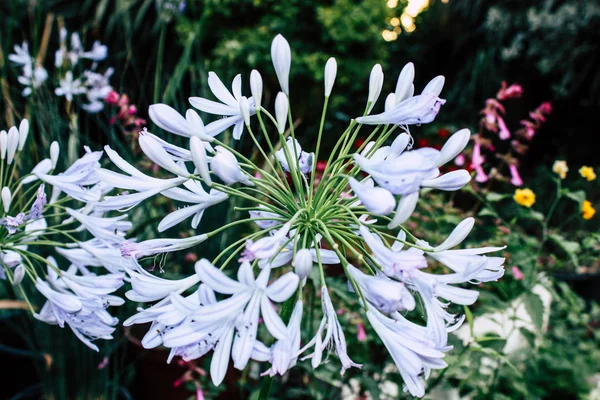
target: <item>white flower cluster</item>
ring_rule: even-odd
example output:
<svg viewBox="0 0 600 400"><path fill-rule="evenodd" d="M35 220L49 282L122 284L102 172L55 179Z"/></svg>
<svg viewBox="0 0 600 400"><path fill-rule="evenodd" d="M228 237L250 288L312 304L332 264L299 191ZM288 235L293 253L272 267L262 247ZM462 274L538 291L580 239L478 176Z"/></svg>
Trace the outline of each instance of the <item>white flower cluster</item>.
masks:
<svg viewBox="0 0 600 400"><path fill-rule="evenodd" d="M382 114L369 115L382 91L383 73L379 64L372 69L365 115L352 120L334 148L318 185L314 185L323 127L321 122L315 154L303 151L292 124L289 79L292 54L288 42L279 34L270 47L273 64L281 89L275 99L273 116L262 103L263 80L256 69L250 73L250 98L242 94L242 75L236 75L229 90L214 72L209 72L208 85L217 101L191 96L190 105L201 111L221 117L205 125L196 111L189 109L183 116L166 104L153 104L148 112L156 125L169 132L189 138L189 149L176 146L145 130L138 140L145 155L171 177L157 178L144 174L107 146L105 151L120 173L103 168L96 173L102 180L126 191L121 195L105 197L95 208L104 211L130 208L159 194L183 205L160 221L158 231L165 231L191 218L191 228L198 229L205 209L231 198L250 203L249 216L205 233L185 238L162 238L121 244L122 255L132 262L127 269L132 288L126 295L131 301L155 303L128 319L124 324L153 323L141 343L149 349L161 345L171 348L170 361L175 355L191 361L212 351L211 376L215 385L222 382L231 358L236 369L244 369L250 360L271 363L263 375L284 374L300 360L309 359L315 369L322 363L324 351L338 354L342 372L351 367L362 367L350 359L342 327L332 300L336 296L326 282L340 278L327 272L341 267L370 324L389 351L409 391L417 397L425 394L424 381L433 369L445 368L444 355L448 350L448 333L460 326L464 318L447 312L450 304L469 305L476 301L478 292L461 285L495 281L503 275L503 258L485 256L502 248L454 249L464 241L475 224L471 217L461 222L444 242L435 247L415 237L402 224L413 214L422 187L455 192L470 181L470 175L464 170L441 174L439 168L462 151L470 138L467 129L455 133L440 151L430 148L412 150L409 126L433 121L445 101L439 98L445 78L435 77L420 94L414 95L414 66L410 63L403 68L394 93L388 94ZM227 246L213 261L202 259L195 264L195 274L179 280L167 280L148 273L138 263L139 259L194 247L225 230L244 223L252 223L259 229ZM317 331L304 338L300 329L305 305L302 293L315 285L303 285L316 264L320 278L322 320ZM234 140L247 132L263 159L261 163L245 156L215 136L232 127ZM330 58L325 67L325 114L337 73L337 62ZM360 130L375 124L364 144L355 155L350 152ZM453 272L446 274L427 272L429 258L443 264ZM224 271L237 258L236 281ZM262 146L253 129L261 129Z"/></svg>
<svg viewBox="0 0 600 400"><path fill-rule="evenodd" d="M24 279L28 278L39 292L46 298L46 302L34 316L39 320L62 327L67 325L82 342L98 352L98 347L91 341L95 339L110 339L118 321L107 312L108 306L117 306L124 303L123 299L111 294L124 284L125 270L119 248L132 223L125 220L126 216L106 217L96 207L97 203L112 187L101 182L96 174L102 152L93 152L87 147L85 154L62 173L55 174L60 150L57 142L51 144L49 157L39 161L29 173L20 174L21 166L29 161L22 156L29 133L29 122L25 119L16 127L0 131L0 179L2 205L0 223L0 279L8 279L15 287L19 287L22 295L33 310L39 308L31 304L24 286ZM72 264L65 270L61 269L53 257L44 258L39 253L43 249L54 249ZM87 241L79 241L76 237L83 232L94 237ZM81 202L85 203L83 207L76 209L70 207Z"/></svg>
<svg viewBox="0 0 600 400"><path fill-rule="evenodd" d="M100 112L104 106L103 101L112 90L109 80L114 72L113 68L108 68L102 73L97 72L98 62L105 60L108 53L107 46L95 41L89 51L85 51L78 33L72 33L70 37L70 46L67 45L68 32L63 27L60 31L60 48L55 52L54 61L59 83L54 92L56 96L64 96L67 101L72 102L75 95L85 95L87 103L82 105L83 109L90 113ZM28 43L24 42L21 46L15 44L14 49L15 53L9 55L9 60L22 68L22 73L18 80L25 87L21 95L26 96L31 95L34 89L39 89L48 78L48 71L41 65L41 61L35 59L30 55ZM81 67L82 60L87 60L93 62L89 67ZM84 68L78 77L74 77L80 69Z"/></svg>

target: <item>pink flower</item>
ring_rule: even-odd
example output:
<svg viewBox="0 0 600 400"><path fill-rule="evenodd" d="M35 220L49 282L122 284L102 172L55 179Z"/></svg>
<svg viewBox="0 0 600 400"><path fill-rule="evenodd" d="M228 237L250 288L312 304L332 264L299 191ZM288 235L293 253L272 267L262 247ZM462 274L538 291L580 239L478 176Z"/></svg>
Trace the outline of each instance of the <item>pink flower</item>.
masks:
<svg viewBox="0 0 600 400"><path fill-rule="evenodd" d="M473 151L471 163L471 167L476 170L476 175L475 180L480 183L487 182L488 178L485 172L482 167L483 163L485 162L485 158L481 154L481 144L476 142L474 146Z"/></svg>
<svg viewBox="0 0 600 400"><path fill-rule="evenodd" d="M134 105L130 105L128 108L128 113L131 115L135 115L137 112L137 107Z"/></svg>
<svg viewBox="0 0 600 400"><path fill-rule="evenodd" d="M109 92L105 99L105 102L109 104L116 105L120 98L120 96L116 91L112 91L110 92Z"/></svg>
<svg viewBox="0 0 600 400"><path fill-rule="evenodd" d="M463 166L465 163L465 156L462 154L461 154L457 156L454 161L455 165L459 166Z"/></svg>
<svg viewBox="0 0 600 400"><path fill-rule="evenodd" d="M523 185L523 182L519 174L518 170L516 166L517 165L509 165L509 169L511 174L511 181L509 182L515 186L519 186Z"/></svg>
<svg viewBox="0 0 600 400"><path fill-rule="evenodd" d="M357 328L358 329L357 338L358 341L362 342L366 341L367 337L364 327L362 323L358 323Z"/></svg>
<svg viewBox="0 0 600 400"><path fill-rule="evenodd" d="M549 102L543 102L535 111L545 115L548 115L552 113L552 104Z"/></svg>
<svg viewBox="0 0 600 400"><path fill-rule="evenodd" d="M104 357L100 364L97 367L98 370L102 370L103 369L107 366L109 362L109 358L108 357Z"/></svg>
<svg viewBox="0 0 600 400"><path fill-rule="evenodd" d="M522 280L526 277L524 275L517 266L513 266L512 268L512 272L516 280Z"/></svg>
<svg viewBox="0 0 600 400"><path fill-rule="evenodd" d="M515 83L507 87L506 81L502 81L501 88L496 96L498 100L504 100L516 98L522 97L523 89L521 85Z"/></svg>
<svg viewBox="0 0 600 400"><path fill-rule="evenodd" d="M198 386L196 390L196 399L199 400L204 400L203 392L200 386Z"/></svg>
<svg viewBox="0 0 600 400"><path fill-rule="evenodd" d="M523 125L526 134L526 138L530 140L535 136L536 130L535 126L534 125L531 121L526 120L522 120L520 125Z"/></svg>
<svg viewBox="0 0 600 400"><path fill-rule="evenodd" d="M499 137L501 140L505 140L510 138L511 134L506 125L502 117L499 116L497 117L499 129Z"/></svg>

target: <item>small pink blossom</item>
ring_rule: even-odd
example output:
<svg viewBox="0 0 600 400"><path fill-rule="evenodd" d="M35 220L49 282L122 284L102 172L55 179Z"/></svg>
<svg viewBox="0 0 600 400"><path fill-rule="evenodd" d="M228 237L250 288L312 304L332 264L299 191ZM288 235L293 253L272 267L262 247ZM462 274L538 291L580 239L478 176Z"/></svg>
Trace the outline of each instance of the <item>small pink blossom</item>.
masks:
<svg viewBox="0 0 600 400"><path fill-rule="evenodd" d="M459 166L463 166L465 163L465 156L462 154L461 154L457 156L454 161L455 165Z"/></svg>
<svg viewBox="0 0 600 400"><path fill-rule="evenodd" d="M512 268L512 272L516 280L523 280L525 277L523 273L521 271L517 266L513 266Z"/></svg>
<svg viewBox="0 0 600 400"><path fill-rule="evenodd" d="M128 111L129 115L135 115L137 112L137 107L135 105L131 105L128 107Z"/></svg>
<svg viewBox="0 0 600 400"><path fill-rule="evenodd" d="M196 390L196 399L199 400L204 400L203 392L201 387L199 385Z"/></svg>
<svg viewBox="0 0 600 400"><path fill-rule="evenodd" d="M358 323L357 328L358 329L357 338L358 341L362 342L366 341L367 337L364 327L362 323Z"/></svg>
<svg viewBox="0 0 600 400"><path fill-rule="evenodd" d="M108 357L104 357L103 359L97 367L98 370L102 370L103 369L107 366L109 362L109 358Z"/></svg>
<svg viewBox="0 0 600 400"><path fill-rule="evenodd" d="M473 151L471 163L471 167L476 171L476 175L475 180L481 183L487 182L488 178L482 166L486 159L481 155L481 144L476 142L474 146Z"/></svg>
<svg viewBox="0 0 600 400"><path fill-rule="evenodd" d="M509 182L515 186L519 186L523 185L523 182L520 176L517 168L516 165L511 164L510 166L509 164L509 168L511 175L511 181Z"/></svg>
<svg viewBox="0 0 600 400"><path fill-rule="evenodd" d="M112 91L110 92L109 92L105 99L105 102L112 105L117 104L120 98L120 96L116 91Z"/></svg>
<svg viewBox="0 0 600 400"><path fill-rule="evenodd" d="M499 134L499 138L502 140L506 140L510 138L511 134L506 125L502 117L498 116L497 121L498 119Z"/></svg>
<svg viewBox="0 0 600 400"><path fill-rule="evenodd" d="M507 82L503 81L500 89L496 96L498 100L504 100L518 98L522 96L523 90L522 86L516 83L511 85L507 87Z"/></svg>

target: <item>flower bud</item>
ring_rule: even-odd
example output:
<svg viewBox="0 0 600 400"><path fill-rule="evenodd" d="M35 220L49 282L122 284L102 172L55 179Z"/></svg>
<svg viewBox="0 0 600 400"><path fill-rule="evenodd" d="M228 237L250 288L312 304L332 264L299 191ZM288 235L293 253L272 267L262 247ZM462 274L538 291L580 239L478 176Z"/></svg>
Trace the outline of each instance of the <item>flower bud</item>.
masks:
<svg viewBox="0 0 600 400"><path fill-rule="evenodd" d="M1 196L4 210L5 213L8 213L12 200L12 195L10 190L8 187L4 187L1 192Z"/></svg>
<svg viewBox="0 0 600 400"><path fill-rule="evenodd" d="M395 103L398 104L404 100L412 96L412 92L414 89L413 82L415 74L414 64L412 62L408 62L403 68L399 76L396 87L395 92Z"/></svg>
<svg viewBox="0 0 600 400"><path fill-rule="evenodd" d="M394 93L390 93L386 98L384 107L384 111L390 111L394 109L396 105L396 96Z"/></svg>
<svg viewBox="0 0 600 400"><path fill-rule="evenodd" d="M369 107L367 111L369 112L371 111L381 92L384 76L381 65L377 63L372 69L370 74L368 99Z"/></svg>
<svg viewBox="0 0 600 400"><path fill-rule="evenodd" d="M380 187L373 187L373 183L371 179L370 182L362 183L353 178L349 177L348 180L350 186L364 207L369 211L377 215L388 215L393 211L396 204L394 196L387 189Z"/></svg>
<svg viewBox="0 0 600 400"><path fill-rule="evenodd" d="M8 142L8 136L6 131L2 130L0 133L0 159L4 160L6 157L7 148Z"/></svg>
<svg viewBox="0 0 600 400"><path fill-rule="evenodd" d="M456 246L463 242L468 235L471 231L473 227L475 222L474 218L470 217L460 222L454 229L444 242L438 246L433 249L437 252L447 250Z"/></svg>
<svg viewBox="0 0 600 400"><path fill-rule="evenodd" d="M254 186L253 182L249 178L241 169L234 155L226 149L220 146L215 147L216 154L212 159L210 165L212 172L227 185L239 182L243 183L249 186Z"/></svg>
<svg viewBox="0 0 600 400"><path fill-rule="evenodd" d="M288 115L289 105L287 97L284 92L279 92L276 98L275 103L275 109L276 119L278 127L278 132L282 135L285 131L286 123Z"/></svg>
<svg viewBox="0 0 600 400"><path fill-rule="evenodd" d="M405 222L412 214L416 207L419 196L419 191L403 196L398 203L394 217L392 221L388 225L388 229L393 229Z"/></svg>
<svg viewBox="0 0 600 400"><path fill-rule="evenodd" d="M19 142L19 133L17 128L14 126L10 128L8 133L7 148L7 165L11 165L15 155Z"/></svg>
<svg viewBox="0 0 600 400"><path fill-rule="evenodd" d="M272 42L271 53L272 60L276 74L282 90L287 95L289 95L289 75L291 63L291 51L288 41L279 33Z"/></svg>
<svg viewBox="0 0 600 400"><path fill-rule="evenodd" d="M298 251L295 256L293 261L294 271L301 281L308 277L312 269L313 265L313 260L312 255L309 249L304 248Z"/></svg>
<svg viewBox="0 0 600 400"><path fill-rule="evenodd" d="M29 131L29 123L27 119L23 119L20 124L19 127L19 141L18 150L21 151L24 147Z"/></svg>
<svg viewBox="0 0 600 400"><path fill-rule="evenodd" d="M58 161L58 157L60 152L60 148L58 142L54 141L51 143L50 150L50 158L52 165L52 170L55 169Z"/></svg>
<svg viewBox="0 0 600 400"><path fill-rule="evenodd" d="M251 93L255 103L256 111L259 112L261 104L263 87L263 83L262 78L260 74L257 70L252 70L250 76L250 87Z"/></svg>
<svg viewBox="0 0 600 400"><path fill-rule="evenodd" d="M21 264L15 268L13 278L13 286L15 286L19 285L22 281L24 277L25 273L25 269L23 265Z"/></svg>
<svg viewBox="0 0 600 400"><path fill-rule="evenodd" d="M325 97L329 97L331 93L335 80L337 72L337 64L335 58L331 57L327 62L325 68L324 83L325 93Z"/></svg>

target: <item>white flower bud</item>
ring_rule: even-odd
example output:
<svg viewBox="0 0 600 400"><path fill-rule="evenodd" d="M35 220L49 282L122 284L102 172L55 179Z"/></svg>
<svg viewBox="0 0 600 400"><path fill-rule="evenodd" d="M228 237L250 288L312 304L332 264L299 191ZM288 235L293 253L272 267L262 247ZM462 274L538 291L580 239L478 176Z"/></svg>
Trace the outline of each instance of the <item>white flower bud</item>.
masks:
<svg viewBox="0 0 600 400"><path fill-rule="evenodd" d="M443 88L445 81L445 77L440 75L434 78L427 84L422 93L427 93L432 95L436 97L440 94Z"/></svg>
<svg viewBox="0 0 600 400"><path fill-rule="evenodd" d="M285 130L288 113L289 107L289 103L286 94L282 92L279 92L276 98L275 103L275 109L276 119L278 127L278 133L283 134Z"/></svg>
<svg viewBox="0 0 600 400"><path fill-rule="evenodd" d="M8 136L6 131L2 130L0 133L0 159L4 160L6 157L8 141Z"/></svg>
<svg viewBox="0 0 600 400"><path fill-rule="evenodd" d="M384 75L380 64L376 64L372 69L371 74L370 72L369 86L368 103L370 104L367 112L370 112L380 95L383 83Z"/></svg>
<svg viewBox="0 0 600 400"><path fill-rule="evenodd" d="M252 70L250 76L250 88L252 96L254 100L257 112L259 112L261 104L263 88L263 83L262 78L260 74L257 70Z"/></svg>
<svg viewBox="0 0 600 400"><path fill-rule="evenodd" d="M19 141L19 132L17 128L13 126L10 129L8 133L7 148L7 165L11 165L18 147Z"/></svg>
<svg viewBox="0 0 600 400"><path fill-rule="evenodd" d="M248 100L245 96L242 96L239 101L240 111L246 125L247 127L250 123L250 110Z"/></svg>
<svg viewBox="0 0 600 400"><path fill-rule="evenodd" d="M3 187L2 192L1 190L1 195L4 211L6 214L9 211L12 200L12 195L10 189L7 187Z"/></svg>
<svg viewBox="0 0 600 400"><path fill-rule="evenodd" d="M291 51L288 41L279 33L272 42L271 53L272 60L276 74L282 90L287 95L289 95L289 75L291 63Z"/></svg>
<svg viewBox="0 0 600 400"><path fill-rule="evenodd" d="M25 273L25 269L23 265L21 264L15 268L13 278L13 286L15 286L19 285L22 281L24 277Z"/></svg>
<svg viewBox="0 0 600 400"><path fill-rule="evenodd" d="M310 273L312 269L313 265L313 258L311 253L309 249L304 248L298 251L295 256L293 261L294 271L298 276L300 280L304 280Z"/></svg>
<svg viewBox="0 0 600 400"><path fill-rule="evenodd" d="M60 152L60 148L58 142L54 141L51 143L50 150L50 157L52 165L52 169L55 169L58 161L58 157Z"/></svg>
<svg viewBox="0 0 600 400"><path fill-rule="evenodd" d="M21 151L24 147L29 131L29 123L27 119L23 119L20 124L19 127L19 141L18 150Z"/></svg>
<svg viewBox="0 0 600 400"><path fill-rule="evenodd" d="M325 93L325 97L329 97L332 91L336 77L337 71L337 64L335 58L331 57L327 62L325 67L324 82Z"/></svg>
<svg viewBox="0 0 600 400"><path fill-rule="evenodd" d="M412 96L412 92L414 89L413 82L415 74L414 64L410 62L405 65L400 74L397 83L395 91L395 100L397 105L404 100Z"/></svg>
<svg viewBox="0 0 600 400"><path fill-rule="evenodd" d="M207 159L204 146L202 142L199 137L193 136L190 139L190 148L192 159L196 169L206 184L210 186L212 183L210 176Z"/></svg>
<svg viewBox="0 0 600 400"><path fill-rule="evenodd" d="M467 170L458 170L449 172L437 178L433 179L423 180L420 186L433 188L445 191L455 191L460 189L471 181L471 177Z"/></svg>

